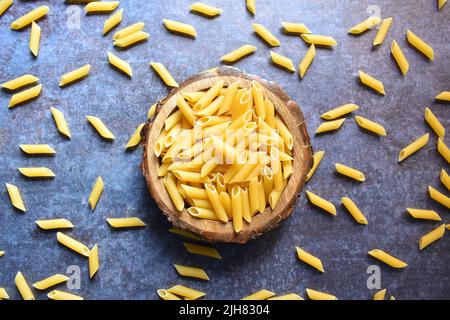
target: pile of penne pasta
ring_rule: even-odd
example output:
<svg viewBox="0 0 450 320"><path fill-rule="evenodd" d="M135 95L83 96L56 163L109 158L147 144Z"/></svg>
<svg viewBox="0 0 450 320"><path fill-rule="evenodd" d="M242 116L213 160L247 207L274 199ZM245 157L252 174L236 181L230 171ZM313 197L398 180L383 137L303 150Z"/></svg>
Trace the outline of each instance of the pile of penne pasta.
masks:
<svg viewBox="0 0 450 320"><path fill-rule="evenodd" d="M232 220L235 232L240 232L243 226L243 221L250 223L255 214L264 212L268 203L274 209L292 173L292 151L294 143L292 135L275 110L274 103L266 96L263 86L253 79L251 88L242 88L239 80L224 87L224 81L220 80L204 91L177 93L177 109L164 121L164 127L154 146L154 153L161 161L158 172L177 210L182 211L187 204L187 212L195 218L215 220L225 223Z"/></svg>

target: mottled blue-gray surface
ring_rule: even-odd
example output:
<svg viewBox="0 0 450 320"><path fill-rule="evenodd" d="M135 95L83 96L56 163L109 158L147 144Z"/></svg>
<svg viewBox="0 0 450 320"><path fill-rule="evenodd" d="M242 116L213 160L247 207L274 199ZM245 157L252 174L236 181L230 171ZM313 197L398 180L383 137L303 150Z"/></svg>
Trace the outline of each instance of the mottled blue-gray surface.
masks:
<svg viewBox="0 0 450 320"><path fill-rule="evenodd" d="M107 15L84 15L82 6L70 7L62 1L17 1L0 19L0 83L28 72L38 76L44 86L42 95L32 103L12 109L7 108L10 94L0 91L0 183L14 183L20 188L28 211L24 214L12 209L5 188L0 188L0 249L7 252L0 260L0 287L5 287L13 299L21 298L14 285L15 274L21 269L31 284L54 273L65 273L68 266L79 265L82 272L81 290L71 290L89 299L156 299L156 290L180 283L206 291L209 299L239 298L262 288L281 293L295 292L305 296L305 287L335 293L340 299L369 299L375 291L366 287L368 265L377 264L381 267L381 286L398 299L450 299L450 239L448 235L422 252L418 248L418 239L440 223L413 221L405 212L406 207L435 209L449 223L449 210L430 201L427 192L428 183L445 192L438 179L441 168L450 168L435 150L436 138L424 122L424 108L428 105L450 130L450 107L435 103L433 97L443 90L450 90L450 6L438 13L436 1L383 0L361 1L339 0L291 1L258 0L256 18L247 13L243 0L206 2L223 8L222 15L212 20L188 12L191 1L123 1L124 15L122 27L138 21L145 21L150 40L127 50L113 49L111 35L102 38L102 27ZM333 218L308 204L304 196L299 199L294 214L280 227L246 245L216 245L224 258L219 261L191 255L184 249L181 238L166 231L170 226L151 199L140 171L141 151L125 152L124 146L137 125L145 120L150 105L169 91L149 68L149 61L163 62L178 81L219 64L221 55L246 43L259 47L254 55L235 64L239 68L279 83L302 107L311 135L321 123L319 114L344 103L356 103L362 107L357 113L382 124L389 133L387 137L379 138L361 131L351 115L338 133L311 138L315 150L326 150L326 155L316 174L306 188L337 204L338 214ZM308 48L297 36L285 36L280 29L282 20L304 22L313 32L335 36L339 44L334 50L318 49L316 58L303 82L299 77L272 66L268 48L252 31L251 22L263 23L281 40L282 46L273 51L289 56L297 64ZM94 280L89 281L87 260L58 245L55 232L43 232L34 224L35 219L66 217L76 226L69 234L90 246L99 244L101 268ZM12 21L32 8L43 3L50 5L51 13L38 23L42 29L41 52L36 60L28 50L29 28L19 32L8 29ZM371 46L376 30L357 37L347 35L346 30L378 9L382 17L394 16L394 23L384 44L375 50ZM430 62L405 43L405 32L408 27L431 44L436 50L436 62ZM393 270L367 257L367 251L375 248L384 249L409 263L405 270ZM139 216L148 226L140 230L114 231L106 224L105 217ZM194 40L170 34L162 25L163 17L190 23L197 28L198 37ZM387 93L384 98L362 88L355 79L359 68L384 81ZM58 85L60 75L87 63L93 64L88 79L61 90ZM31 181L21 177L16 168L25 166L48 166L56 172L56 179L48 181ZM396 160L399 150L426 132L431 132L429 145L399 165ZM212 281L204 282L180 278L172 267L174 263L204 267ZM21 143L48 143L57 149L55 157L27 157L18 149ZM339 203L342 196L351 196L367 216L369 226L358 226ZM301 246L322 259L326 273L320 274L297 260L294 246ZM411 65L408 75L403 78L388 51L393 39L398 41ZM366 174L367 181L361 184L337 176L334 169L336 161L359 168ZM86 122L86 114L101 117L118 139L105 143ZM131 63L135 76L130 80L109 66L106 57L107 49ZM49 107L54 105L66 115L73 137L66 140L56 131ZM88 208L87 199L95 179L100 175L104 178L105 191L95 212ZM34 291L38 299L46 299L45 294ZM80 26L74 29L79 11Z"/></svg>

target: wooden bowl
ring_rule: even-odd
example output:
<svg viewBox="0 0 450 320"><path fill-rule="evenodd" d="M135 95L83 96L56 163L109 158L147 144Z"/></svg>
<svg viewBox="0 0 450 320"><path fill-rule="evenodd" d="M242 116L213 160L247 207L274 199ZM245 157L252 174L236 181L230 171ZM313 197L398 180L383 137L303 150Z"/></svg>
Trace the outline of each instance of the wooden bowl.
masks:
<svg viewBox="0 0 450 320"><path fill-rule="evenodd" d="M203 72L188 79L178 88L173 89L167 96L158 103L155 117L147 123L142 132L142 139L144 146L142 168L151 195L161 210L168 218L175 227L190 231L204 239L209 241L243 243L273 228L292 213L295 201L302 191L306 177L313 163L312 156L313 152L303 115L297 104L278 86L274 83L263 80L253 75L246 74L235 68L229 67L220 67ZM243 88L250 88L253 79L262 84L265 96L273 102L276 111L282 119L294 137L293 156L293 172L274 210L267 206L265 211L254 216L250 224L244 222L242 230L238 233L234 232L232 222L225 223L218 221L194 218L185 209L181 212L177 211L163 185L162 178L158 177L157 172L159 161L153 151L156 142L163 128L165 119L177 108L176 95L180 93L204 90L210 87L219 80L224 80L226 86L238 80Z"/></svg>

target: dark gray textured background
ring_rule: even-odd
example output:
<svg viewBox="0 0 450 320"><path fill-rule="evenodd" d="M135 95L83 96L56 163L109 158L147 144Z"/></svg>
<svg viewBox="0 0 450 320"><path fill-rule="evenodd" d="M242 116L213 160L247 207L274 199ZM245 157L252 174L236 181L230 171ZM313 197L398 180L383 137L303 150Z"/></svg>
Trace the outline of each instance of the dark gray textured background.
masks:
<svg viewBox="0 0 450 320"><path fill-rule="evenodd" d="M396 160L400 149L429 130L423 119L424 108L429 105L446 128L450 130L450 110L448 105L434 103L433 97L443 90L450 90L450 6L438 13L436 1L384 0L359 1L341 0L290 1L258 0L256 17L248 15L243 0L205 2L223 8L222 15L212 20L188 12L191 1L121 1L124 17L121 27L139 21L145 21L150 40L127 50L117 50L112 46L111 35L102 38L104 15L85 16L80 5L81 29L68 30L68 5L53 1L17 1L0 20L0 83L28 72L38 76L44 85L41 97L32 103L12 109L7 108L10 94L0 92L0 184L13 183L21 189L28 211L24 215L12 209L5 188L0 187L0 249L7 252L0 260L0 287L5 287L13 298L20 298L14 284L14 275L21 269L31 284L55 273L64 273L69 265L80 265L82 272L81 290L73 291L89 299L156 299L156 289L183 284L206 291L208 299L236 299L263 288L282 293L296 292L305 297L305 287L333 293L340 299L369 299L375 291L367 288L367 266L378 263L366 254L375 247L388 251L410 263L406 269L397 271L381 265L382 287L398 299L450 299L450 241L448 235L422 252L418 248L419 238L440 224L412 220L405 212L406 207L436 209L449 224L448 210L428 199L427 185L431 184L443 191L438 179L440 169L448 166L435 150L436 136L431 133L429 145L400 165ZM181 238L166 232L170 226L151 199L140 171L141 149L126 153L124 146L137 125L145 120L150 105L169 91L149 68L149 61L163 62L178 81L219 64L221 55L246 43L257 45L257 52L233 66L279 83L300 105L305 115L315 150L327 151L322 164L306 188L334 202L339 210L335 219L308 204L304 196L299 199L295 212L282 226L246 245L216 245L223 257L220 261L191 255L184 249ZM303 22L315 33L333 35L339 44L334 50L318 49L316 59L302 82L298 76L273 67L269 59L269 48L252 33L251 22L261 22L281 40L282 46L273 50L289 56L297 65L308 48L297 36L284 36L280 29L282 20ZM76 225L69 234L90 246L99 243L101 268L93 281L88 280L88 260L58 245L55 233L38 230L35 219L66 217ZM362 107L357 113L384 125L389 133L387 137L379 138L360 131L351 116L336 134L313 137L322 113L343 103L356 103ZM29 29L19 32L8 29L12 21L32 8L44 4L50 5L51 13L40 22L42 37L39 57L35 60L28 51ZM379 5L382 17L395 17L384 45L373 51L371 46L376 30L357 37L347 35L347 29L367 17L368 5ZM405 32L409 27L433 46L436 53L435 63L429 62L405 43ZM148 226L141 230L115 231L106 224L105 217L139 216ZM198 37L194 40L169 34L162 24L163 17L190 23L197 29ZM22 178L16 168L25 166L49 166L58 176L52 181L32 181ZM92 64L91 75L81 82L63 89L58 88L59 76L87 63ZM384 81L387 94L384 98L361 87L356 80L358 68ZM20 143L48 143L57 149L56 157L30 158L20 152ZM204 267L212 281L204 282L180 278L172 267L174 263ZM322 259L326 272L321 275L296 259L295 245L301 246ZM410 62L410 71L404 79L389 54L390 43L396 38ZM342 196L350 196L366 214L369 226L357 225L339 203ZM333 169L336 161L361 169L368 180L361 184L338 177ZM86 122L85 115L100 116L117 137L113 143L102 140ZM105 57L109 49L132 64L134 77L130 80L109 66ZM66 115L73 136L70 141L56 131L49 107L54 105ZM105 190L95 213L88 208L87 198L98 174L104 178ZM47 297L36 292L39 300Z"/></svg>

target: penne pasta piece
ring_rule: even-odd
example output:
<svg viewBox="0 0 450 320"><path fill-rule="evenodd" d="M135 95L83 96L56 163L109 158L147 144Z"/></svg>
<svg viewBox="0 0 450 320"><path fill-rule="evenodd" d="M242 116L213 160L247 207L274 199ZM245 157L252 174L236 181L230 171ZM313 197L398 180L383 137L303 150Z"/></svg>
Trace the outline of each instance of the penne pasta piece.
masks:
<svg viewBox="0 0 450 320"><path fill-rule="evenodd" d="M146 225L140 218L136 217L127 217L125 218L108 218L106 219L109 225L113 227L114 228L126 228L143 227Z"/></svg>
<svg viewBox="0 0 450 320"><path fill-rule="evenodd" d="M86 116L88 122L91 124L101 137L108 140L114 140L115 138L111 131L109 130L100 118L93 116Z"/></svg>
<svg viewBox="0 0 450 320"><path fill-rule="evenodd" d="M142 22L137 22L116 32L113 36L113 40L117 40L121 38L125 37L129 35L142 30L145 26L146 25Z"/></svg>
<svg viewBox="0 0 450 320"><path fill-rule="evenodd" d="M386 136L387 134L385 128L381 125L375 122L360 116L355 116L355 120L359 127L381 136Z"/></svg>
<svg viewBox="0 0 450 320"><path fill-rule="evenodd" d="M428 187L430 198L432 199L444 206L450 209L450 197L448 197L434 188L430 186Z"/></svg>
<svg viewBox="0 0 450 320"><path fill-rule="evenodd" d="M254 104L255 111L257 115L263 119L265 119L266 115L265 114L264 95L262 87L259 82L256 81L252 81L252 92Z"/></svg>
<svg viewBox="0 0 450 320"><path fill-rule="evenodd" d="M368 222L364 215L359 209L356 205L351 199L347 197L343 197L341 200L344 206L356 221L360 224L366 225L369 223Z"/></svg>
<svg viewBox="0 0 450 320"><path fill-rule="evenodd" d="M62 112L57 109L53 107L51 107L51 112L58 130L60 133L68 138L71 138L71 134L64 116Z"/></svg>
<svg viewBox="0 0 450 320"><path fill-rule="evenodd" d="M449 102L450 100L450 91L444 91L442 92L438 95L437 95L435 99L438 101Z"/></svg>
<svg viewBox="0 0 450 320"><path fill-rule="evenodd" d="M283 140L288 149L291 150L293 149L293 144L294 144L292 135L284 123L279 117L275 117L275 126Z"/></svg>
<svg viewBox="0 0 450 320"><path fill-rule="evenodd" d="M200 255L208 257L217 259L221 259L221 257L218 251L214 248L206 246L194 244L192 243L183 242L183 244L187 251L192 254Z"/></svg>
<svg viewBox="0 0 450 320"><path fill-rule="evenodd" d="M100 263L99 262L99 257L98 246L97 244L90 250L89 255L89 276L91 280L95 275L98 272Z"/></svg>
<svg viewBox="0 0 450 320"><path fill-rule="evenodd" d="M113 45L122 48L126 48L133 45L141 42L148 39L149 35L148 33L142 31L138 31L136 32L121 38L114 41Z"/></svg>
<svg viewBox="0 0 450 320"><path fill-rule="evenodd" d="M222 115L231 111L233 101L235 97L239 87L239 82L237 81L229 85L224 96L224 98L220 107L217 113L218 115Z"/></svg>
<svg viewBox="0 0 450 320"><path fill-rule="evenodd" d="M30 178L51 178L55 177L55 175L53 171L48 168L44 167L28 167L26 168L18 168L19 172L23 175Z"/></svg>
<svg viewBox="0 0 450 320"><path fill-rule="evenodd" d="M246 7L249 12L254 16L256 13L256 0L246 0Z"/></svg>
<svg viewBox="0 0 450 320"><path fill-rule="evenodd" d="M163 300L169 300L167 301L176 300L180 300L182 299L164 289L158 289L157 292L158 296Z"/></svg>
<svg viewBox="0 0 450 320"><path fill-rule="evenodd" d="M450 163L450 150L446 144L445 144L441 138L438 138L437 146L437 150L440 155L446 160L449 165Z"/></svg>
<svg viewBox="0 0 450 320"><path fill-rule="evenodd" d="M152 107L150 107L147 115L147 119L149 119L153 118L153 115L154 117L156 111L157 103L154 104L150 106Z"/></svg>
<svg viewBox="0 0 450 320"><path fill-rule="evenodd" d="M285 22L281 22L281 24L286 32L288 33L307 34L311 34L311 32L304 24L300 23Z"/></svg>
<svg viewBox="0 0 450 320"><path fill-rule="evenodd" d="M179 110L171 114L165 121L164 130L167 132L171 130L175 125L181 122L182 118L182 112Z"/></svg>
<svg viewBox="0 0 450 320"><path fill-rule="evenodd" d="M2 16L9 8L13 3L13 0L0 0L0 16ZM0 293L0 295L0 301L2 298ZM2 288L0 288L0 290L5 290ZM6 295L6 291L4 291L5 293ZM8 296L6 299L9 298Z"/></svg>
<svg viewBox="0 0 450 320"><path fill-rule="evenodd" d="M39 290L45 290L49 288L68 281L69 279L70 278L65 275L59 274L55 274L45 279L35 283L31 286Z"/></svg>
<svg viewBox="0 0 450 320"><path fill-rule="evenodd" d="M310 300L337 300L337 298L333 295L326 293L310 289L306 288L307 294Z"/></svg>
<svg viewBox="0 0 450 320"><path fill-rule="evenodd" d="M60 232L57 232L57 238L58 242L70 249L86 257L89 257L90 251L85 245L78 241Z"/></svg>
<svg viewBox="0 0 450 320"><path fill-rule="evenodd" d="M432 210L425 210L410 208L406 208L407 212L415 219L425 220L440 221L442 220L438 213Z"/></svg>
<svg viewBox="0 0 450 320"><path fill-rule="evenodd" d="M37 220L35 221L36 223L41 229L46 230L73 228L73 225L69 220L65 219L50 219L46 220Z"/></svg>
<svg viewBox="0 0 450 320"><path fill-rule="evenodd" d="M205 183L205 189L209 199L213 207L215 213L218 219L224 222L228 222L228 217L225 210L220 201L218 192L217 191L215 186L211 184L207 183L206 185Z"/></svg>
<svg viewBox="0 0 450 320"><path fill-rule="evenodd" d="M165 175L163 179L163 183L171 199L175 206L178 211L182 211L184 208L184 201L181 195L176 186L175 180L174 179L172 175Z"/></svg>
<svg viewBox="0 0 450 320"><path fill-rule="evenodd" d="M336 120L325 122L324 122L317 128L316 133L316 134L323 133L327 132L334 131L338 130L342 125L346 119L344 118Z"/></svg>
<svg viewBox="0 0 450 320"><path fill-rule="evenodd" d="M443 138L445 134L445 129L444 127L439 120L432 112L427 106L425 109L425 120L427 123L433 130L439 138L443 139Z"/></svg>
<svg viewBox="0 0 450 320"><path fill-rule="evenodd" d="M75 300L84 300L83 297L70 293L58 290L54 290L47 294L49 299L54 300L62 300L62 301L66 300L70 301Z"/></svg>
<svg viewBox="0 0 450 320"><path fill-rule="evenodd" d="M306 181L309 181L317 169L324 156L325 152L323 151L318 151L314 153L313 158L313 165L306 177Z"/></svg>
<svg viewBox="0 0 450 320"><path fill-rule="evenodd" d="M26 209L19 190L15 185L10 184L6 183L6 187L12 206L24 212L26 212Z"/></svg>
<svg viewBox="0 0 450 320"><path fill-rule="evenodd" d="M379 93L383 95L385 95L385 91L384 86L382 82L363 72L364 71L359 71L359 76L361 83Z"/></svg>
<svg viewBox="0 0 450 320"><path fill-rule="evenodd" d="M199 207L191 207L187 209L187 210L190 215L196 218L202 219L206 219L219 221L216 215L213 210Z"/></svg>
<svg viewBox="0 0 450 320"><path fill-rule="evenodd" d="M177 272L182 276L200 279L203 280L209 280L209 278L207 274L203 269L195 267L184 266L175 264L174 266Z"/></svg>
<svg viewBox="0 0 450 320"><path fill-rule="evenodd" d="M411 30L407 29L406 37L409 44L429 59L429 60L434 61L434 50L429 44L424 41L411 31Z"/></svg>
<svg viewBox="0 0 450 320"><path fill-rule="evenodd" d="M168 231L174 234L182 236L193 240L199 241L203 240L191 232L173 227L171 227Z"/></svg>
<svg viewBox="0 0 450 320"><path fill-rule="evenodd" d="M140 124L139 124L135 131L127 143L125 148L128 149L134 148L134 147L138 146L141 140L141 132L145 124L146 123L142 123Z"/></svg>
<svg viewBox="0 0 450 320"><path fill-rule="evenodd" d="M65 74L61 77L59 85L61 87L63 87L74 82L86 77L89 74L91 66L90 63L79 68Z"/></svg>
<svg viewBox="0 0 450 320"><path fill-rule="evenodd" d="M36 57L38 56L40 43L41 35L41 29L38 24L36 24L33 20L30 33L30 37L29 48L33 55Z"/></svg>
<svg viewBox="0 0 450 320"><path fill-rule="evenodd" d="M182 184L181 186L182 188L189 198L193 198L200 199L209 200L208 196L205 189L201 188L194 187L186 184Z"/></svg>
<svg viewBox="0 0 450 320"><path fill-rule="evenodd" d="M253 23L252 25L254 32L258 34L268 45L273 47L280 46L280 41L267 29L262 25L257 23Z"/></svg>
<svg viewBox="0 0 450 320"><path fill-rule="evenodd" d="M0 257L4 256L5 252L4 251L0 251ZM1 296L0 298L1 300Z"/></svg>
<svg viewBox="0 0 450 320"><path fill-rule="evenodd" d="M336 163L335 165L336 171L340 174L348 177L361 182L365 181L365 177L363 173L355 169L344 165L339 163Z"/></svg>
<svg viewBox="0 0 450 320"><path fill-rule="evenodd" d="M27 85L35 83L39 81L39 78L36 77L30 74L26 74L24 75L19 77L1 84L0 83L0 87L4 88L11 91L15 90Z"/></svg>
<svg viewBox="0 0 450 320"><path fill-rule="evenodd" d="M420 238L419 245L420 250L422 250L434 242L438 240L443 237L445 232L446 226L444 223L437 228L425 235Z"/></svg>
<svg viewBox="0 0 450 320"><path fill-rule="evenodd" d="M298 258L299 259L309 265L323 273L324 269L322 263L320 259L307 252L299 247L296 247L296 250Z"/></svg>
<svg viewBox="0 0 450 320"><path fill-rule="evenodd" d="M206 295L205 293L191 288L180 285L176 285L166 290L170 293L186 298L190 300L196 300Z"/></svg>
<svg viewBox="0 0 450 320"><path fill-rule="evenodd" d="M313 43L309 48L307 52L302 60L299 65L299 73L301 78L303 79L307 71L312 63L314 59L316 54L315 46Z"/></svg>
<svg viewBox="0 0 450 320"><path fill-rule="evenodd" d="M429 134L428 133L416 140L400 151L399 157L398 161L401 162L402 161L422 148L428 143L429 138Z"/></svg>
<svg viewBox="0 0 450 320"><path fill-rule="evenodd" d="M196 31L194 27L192 25L179 22L167 19L163 19L163 23L168 30L176 33L182 35L195 38L196 36Z"/></svg>
<svg viewBox="0 0 450 320"><path fill-rule="evenodd" d="M24 301L25 300L35 300L33 293L26 280L22 273L22 272L19 271L16 276L15 279L15 283L18 290Z"/></svg>
<svg viewBox="0 0 450 320"><path fill-rule="evenodd" d="M404 268L408 266L407 263L406 263L387 253L383 251L378 249L375 249L368 252L369 255L390 266L397 269Z"/></svg>
<svg viewBox="0 0 450 320"><path fill-rule="evenodd" d="M94 13L104 13L113 11L119 6L120 2L118 1L95 1L88 3L85 7L85 11L87 14Z"/></svg>
<svg viewBox="0 0 450 320"><path fill-rule="evenodd" d="M330 202L316 195L309 191L306 191L309 201L314 205L318 207L335 216L336 214L336 209L334 205Z"/></svg>
<svg viewBox="0 0 450 320"><path fill-rule="evenodd" d="M105 35L111 31L114 28L122 21L123 13L123 9L120 9L106 20L105 20L103 28L103 35Z"/></svg>
<svg viewBox="0 0 450 320"><path fill-rule="evenodd" d="M201 99L196 102L194 106L194 110L200 111L201 110L209 105L219 94L221 89L223 88L224 82L223 80L222 80L215 83L201 98Z"/></svg>
<svg viewBox="0 0 450 320"><path fill-rule="evenodd" d="M322 35L308 34L302 34L301 36L304 41L309 44L313 44L317 46L336 46L337 44L336 40L333 37L329 36Z"/></svg>
<svg viewBox="0 0 450 320"><path fill-rule="evenodd" d="M56 152L52 147L46 144L21 144L20 147L23 152L30 155L54 155Z"/></svg>
<svg viewBox="0 0 450 320"><path fill-rule="evenodd" d="M201 117L206 116L211 116L216 113L219 109L223 101L224 97L225 96L220 96L218 97L206 107L201 110L197 112L197 115ZM195 108L194 106L194 110L195 112Z"/></svg>
<svg viewBox="0 0 450 320"><path fill-rule="evenodd" d="M347 104L343 105L333 109L326 112L321 115L321 118L325 120L334 120L350 113L359 109L359 106L355 104Z"/></svg>
<svg viewBox="0 0 450 320"><path fill-rule="evenodd" d="M8 300L10 298L5 289L0 287L0 300ZM1 1L0 4L1 6Z"/></svg>
<svg viewBox="0 0 450 320"><path fill-rule="evenodd" d="M382 44L383 43L390 28L392 24L393 20L394 19L390 17L390 18L383 19L383 21L382 21L379 29L373 43L373 46L377 46Z"/></svg>
<svg viewBox="0 0 450 320"><path fill-rule="evenodd" d="M385 299L386 291L388 290L384 289L382 290L381 290L375 293L372 300L383 300Z"/></svg>
<svg viewBox="0 0 450 320"><path fill-rule="evenodd" d="M88 202L90 206L92 211L95 210L101 195L103 193L104 187L104 183L101 177L99 176L96 181L93 187L89 197Z"/></svg>
<svg viewBox="0 0 450 320"><path fill-rule="evenodd" d="M395 40L392 42L391 49L391 53L403 75L406 75L409 69L409 63L400 47L396 41Z"/></svg>
<svg viewBox="0 0 450 320"><path fill-rule="evenodd" d="M444 170L446 169L442 169L440 173L440 180L443 185L450 191L450 177L446 171Z"/></svg>
<svg viewBox="0 0 450 320"><path fill-rule="evenodd" d="M349 29L347 33L355 35L361 34L370 29L381 23L381 18L374 16L372 16L368 18Z"/></svg>
<svg viewBox="0 0 450 320"><path fill-rule="evenodd" d="M221 14L222 13L222 9L217 8L200 2L196 2L190 6L190 10L194 12L199 13L205 15L209 17L214 17Z"/></svg>
<svg viewBox="0 0 450 320"><path fill-rule="evenodd" d="M441 10L447 2L447 0L438 0L438 10Z"/></svg>
<svg viewBox="0 0 450 320"><path fill-rule="evenodd" d="M42 90L42 84L33 87L22 91L13 95L10 100L9 105L8 107L11 108L20 104L23 104L28 102L38 97L40 94Z"/></svg>
<svg viewBox="0 0 450 320"><path fill-rule="evenodd" d="M151 66L154 70L164 82L167 86L172 87L179 87L178 83L177 83L169 72L165 67L163 64L155 62L150 62Z"/></svg>
<svg viewBox="0 0 450 320"><path fill-rule="evenodd" d="M19 30L29 25L33 22L36 21L46 15L49 11L49 7L47 6L41 6L29 12L12 22L10 26L12 30Z"/></svg>
<svg viewBox="0 0 450 320"><path fill-rule="evenodd" d="M250 210L250 206L249 191L247 187L241 187L241 192L242 208L242 212L243 218L246 222L250 223L252 219L252 215Z"/></svg>
<svg viewBox="0 0 450 320"><path fill-rule="evenodd" d="M235 232L238 233L242 230L243 225L242 218L243 220L242 199L241 190L238 186L234 185L232 189L231 194L232 207L233 221L233 227Z"/></svg>
<svg viewBox="0 0 450 320"><path fill-rule="evenodd" d="M242 300L265 300L271 297L275 296L275 293L267 290L261 290L252 294L241 299Z"/></svg>
<svg viewBox="0 0 450 320"><path fill-rule="evenodd" d="M110 52L108 50L107 54L108 56L108 60L110 64L130 77L132 77L132 71L131 67L128 62L125 61L116 56Z"/></svg>
<svg viewBox="0 0 450 320"><path fill-rule="evenodd" d="M302 297L297 294L293 293L289 294L274 297L266 299L269 300L305 300Z"/></svg>

